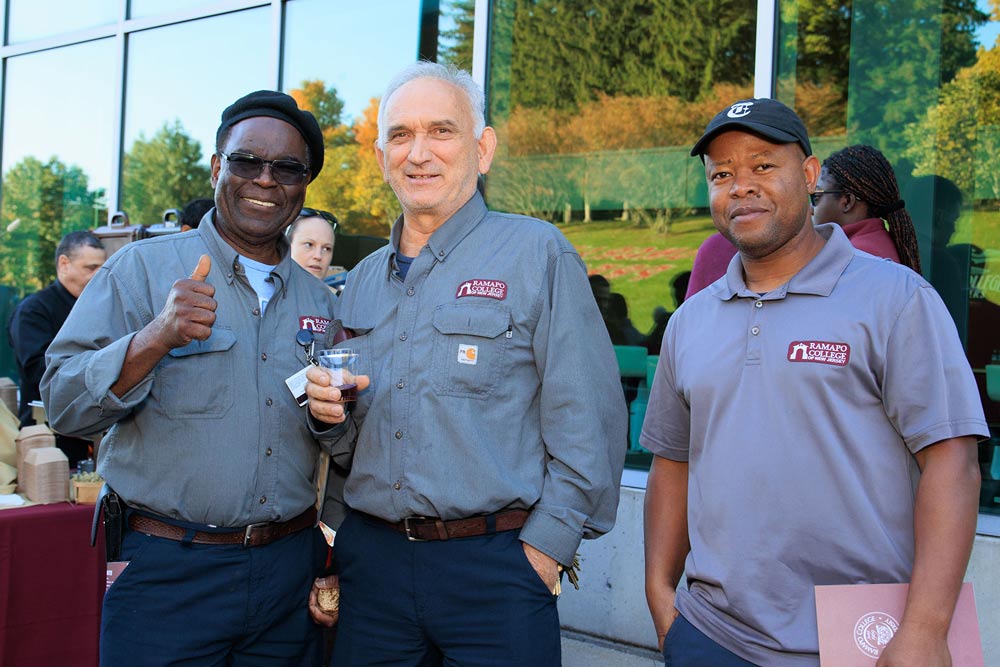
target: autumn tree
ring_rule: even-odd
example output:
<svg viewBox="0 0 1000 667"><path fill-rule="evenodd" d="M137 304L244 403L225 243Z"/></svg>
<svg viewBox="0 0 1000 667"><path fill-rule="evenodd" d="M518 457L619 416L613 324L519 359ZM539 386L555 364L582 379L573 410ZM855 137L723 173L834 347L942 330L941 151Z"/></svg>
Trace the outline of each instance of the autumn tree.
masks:
<svg viewBox="0 0 1000 667"><path fill-rule="evenodd" d="M308 80L289 92L300 106L316 116L323 132L325 149L325 161L323 170L311 184L307 192L306 205L333 213L341 223L344 232L386 236L398 209L394 195L383 180L375 158L373 146L377 135L378 100L373 98L358 119L349 125L342 121L343 102L339 98L335 89L318 80Z"/></svg>
<svg viewBox="0 0 1000 667"><path fill-rule="evenodd" d="M914 162L916 175L938 174L952 180L965 192L978 191L978 199L1000 199L1000 169L997 164L1000 147L1000 50L994 49L980 50L977 62L972 66L960 71L953 81L942 87L938 104L929 108L920 120L906 131L906 137L909 147L904 154Z"/></svg>
<svg viewBox="0 0 1000 667"><path fill-rule="evenodd" d="M3 177L3 201L2 222L4 231L0 236L0 282L27 292L36 291L55 278L54 253L60 239L67 232L91 228L96 214L95 207L103 204L103 190L90 191L88 187L88 178L79 166L65 164L53 156L46 162L29 156L13 166Z"/></svg>
<svg viewBox="0 0 1000 667"><path fill-rule="evenodd" d="M193 199L213 196L210 180L210 169L202 161L202 148L200 143L186 134L180 122L176 120L172 123L166 123L148 140L141 132L124 157L123 167L122 207L134 224L150 225L160 221L165 210L173 208L180 208Z"/></svg>

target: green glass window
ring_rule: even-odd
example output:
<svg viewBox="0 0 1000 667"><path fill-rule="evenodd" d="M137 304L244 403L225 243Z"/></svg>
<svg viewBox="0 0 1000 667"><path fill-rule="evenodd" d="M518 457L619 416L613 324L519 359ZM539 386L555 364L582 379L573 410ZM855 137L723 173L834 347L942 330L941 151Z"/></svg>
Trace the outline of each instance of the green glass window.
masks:
<svg viewBox="0 0 1000 667"><path fill-rule="evenodd" d="M609 297L604 319L593 326L607 326L619 353L619 363L630 412L629 465L647 467L651 456L637 444L648 393L647 366L653 364L659 347L646 339L679 303L673 291L681 274L690 270L697 247L714 229L707 208L705 178L701 162L687 154L709 120L725 103L752 96L757 2L746 0L591 1L547 0L498 0L491 5L488 87L489 121L499 134L499 150L486 182L490 208L531 215L557 223L582 256L590 273L605 277L614 296Z"/></svg>

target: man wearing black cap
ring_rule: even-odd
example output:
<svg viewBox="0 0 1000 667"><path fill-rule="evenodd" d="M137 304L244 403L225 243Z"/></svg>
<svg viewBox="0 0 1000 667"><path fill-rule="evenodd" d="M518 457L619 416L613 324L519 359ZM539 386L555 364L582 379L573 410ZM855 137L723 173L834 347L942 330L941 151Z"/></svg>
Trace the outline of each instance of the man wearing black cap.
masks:
<svg viewBox="0 0 1000 667"><path fill-rule="evenodd" d="M646 596L667 664L685 667L816 667L819 663L814 585L909 582L907 604L894 639L873 645L880 652L879 667L950 666L946 636L975 533L979 484L976 439L988 435L976 384L947 311L932 287L910 269L854 250L838 224L811 225L808 198L821 172L802 123L791 109L772 99L739 101L714 117L691 153L704 159L714 226L740 250L724 277L684 302L669 321L640 442L655 454L647 485L645 518ZM676 588L682 572L687 573L687 589Z"/></svg>
<svg viewBox="0 0 1000 667"><path fill-rule="evenodd" d="M283 230L300 212L308 185L324 164L322 134L314 118L283 93L258 90L224 110L210 167L216 207L195 230L129 244L99 271L50 348L42 392L55 430L87 436L107 430L97 469L127 508L120 559L130 563L106 594L102 616L101 665L227 664L305 665L316 660L317 629L307 615L306 600L323 552L315 525L313 476L321 446L307 425L305 412L285 381L307 367L308 338L315 335L321 348L334 305L331 292L291 260Z"/></svg>

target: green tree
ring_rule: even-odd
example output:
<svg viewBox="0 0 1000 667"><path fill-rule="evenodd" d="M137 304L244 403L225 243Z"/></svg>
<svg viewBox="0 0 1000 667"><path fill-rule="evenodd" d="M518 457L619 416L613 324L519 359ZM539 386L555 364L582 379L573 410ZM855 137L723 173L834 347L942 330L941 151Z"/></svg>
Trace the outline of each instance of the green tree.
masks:
<svg viewBox="0 0 1000 667"><path fill-rule="evenodd" d="M130 217L132 224L150 225L160 221L165 210L182 207L192 199L212 196L209 167L202 163L202 148L199 142L187 135L179 121L165 123L148 141L141 132L123 159L123 181L122 208Z"/></svg>
<svg viewBox="0 0 1000 667"><path fill-rule="evenodd" d="M472 69L475 0L454 0L453 2L443 3L442 12L454 21L456 28L442 32L442 46L439 53L439 61L443 63L449 63L468 71Z"/></svg>
<svg viewBox="0 0 1000 667"><path fill-rule="evenodd" d="M46 162L29 156L13 166L3 178L3 196L2 229L0 233L0 283L17 287L24 292L36 291L55 278L54 251L60 239L67 232L91 228L95 214L94 206L103 201L103 190L89 191L87 176L79 166L65 164L53 156Z"/></svg>
<svg viewBox="0 0 1000 667"><path fill-rule="evenodd" d="M1000 170L996 151L998 132L1000 128L1000 50L980 50L977 62L972 66L961 70L952 82L942 86L938 104L928 109L919 121L906 130L906 139L909 147L904 154L915 164L915 175L939 174L955 182L963 192L976 192L979 198L1000 199L1000 184L994 175Z"/></svg>

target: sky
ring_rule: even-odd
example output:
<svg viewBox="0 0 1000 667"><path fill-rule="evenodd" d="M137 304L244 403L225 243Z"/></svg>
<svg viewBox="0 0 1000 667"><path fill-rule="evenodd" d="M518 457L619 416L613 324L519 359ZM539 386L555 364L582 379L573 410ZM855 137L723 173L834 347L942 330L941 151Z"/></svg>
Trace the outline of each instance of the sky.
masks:
<svg viewBox="0 0 1000 667"><path fill-rule="evenodd" d="M129 42L124 143L126 152L140 133L148 139L167 122L180 121L185 131L201 143L207 165L222 110L242 95L257 89L273 88L269 6L132 34ZM110 157L114 149L113 122L116 113L115 40L107 39L8 59L3 157L4 172L29 154L45 161L55 154L65 163L80 165L88 175L91 188L106 187L112 180ZM295 0L287 4L284 74L284 90L296 87L305 79L322 79L345 102L343 120L350 123L382 89L394 73L417 58L420 0L368 0L362 3L321 0ZM14 4L48 15L55 5L71 14L75 0L48 0L49 5L33 0ZM60 88L45 84L56 79L52 72L59 72ZM143 0L147 9L166 0Z"/></svg>

